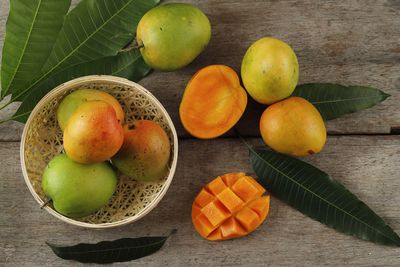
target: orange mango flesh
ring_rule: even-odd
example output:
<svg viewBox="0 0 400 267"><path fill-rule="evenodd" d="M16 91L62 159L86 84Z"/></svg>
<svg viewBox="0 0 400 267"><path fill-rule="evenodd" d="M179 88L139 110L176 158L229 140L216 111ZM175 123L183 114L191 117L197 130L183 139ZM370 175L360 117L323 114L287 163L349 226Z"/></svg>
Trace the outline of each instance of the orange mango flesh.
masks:
<svg viewBox="0 0 400 267"><path fill-rule="evenodd" d="M181 102L179 111L181 121L185 129L192 135L198 138L205 139L215 138L225 133L234 126L243 114L247 104L247 96L246 92L241 86L238 76L234 70L227 66L223 65L210 65L198 71L189 82L186 88Z"/></svg>
<svg viewBox="0 0 400 267"><path fill-rule="evenodd" d="M204 238L210 240L223 240L235 238L247 235L259 227L267 217L269 211L270 195L264 195L265 189L255 180L251 177L244 174L246 173L230 173L218 177L205 186L196 197L192 206L192 221L197 232Z"/></svg>

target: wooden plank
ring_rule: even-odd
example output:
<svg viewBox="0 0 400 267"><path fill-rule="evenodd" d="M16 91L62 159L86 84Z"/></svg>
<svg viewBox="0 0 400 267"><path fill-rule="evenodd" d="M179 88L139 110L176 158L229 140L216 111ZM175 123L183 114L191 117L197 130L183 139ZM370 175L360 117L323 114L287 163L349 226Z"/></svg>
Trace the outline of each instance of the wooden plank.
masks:
<svg viewBox="0 0 400 267"><path fill-rule="evenodd" d="M396 266L400 266L399 249L377 245L342 234L306 217L273 197L270 215L262 227L248 237L224 242L208 242L198 236L192 226L190 216L191 204L195 196L202 186L216 176L227 172L242 171L253 174L248 158L247 150L239 140L230 138L209 141L181 140L178 168L170 189L157 208L144 218L136 223L120 228L101 231L86 230L65 224L40 209L25 186L19 166L19 142L0 142L0 176L2 180L0 190L0 209L3 213L0 217L0 265L21 266L65 266L78 265L57 258L43 242L50 241L60 244L74 244L80 242L94 242L129 237L164 234L175 228L179 231L161 251L154 255L123 265L152 266L318 266L326 265L331 266ZM396 232L400 233L400 185L398 181L400 170L400 136L338 137L329 137L328 143L324 151L306 159L339 180L372 208L390 224ZM249 139L250 144L261 145L260 139Z"/></svg>
<svg viewBox="0 0 400 267"><path fill-rule="evenodd" d="M398 74L400 70L400 19L400 7L397 0L339 1L299 1L295 0L279 1L241 1L237 0L225 1L191 1L185 1L194 3L207 13L212 23L213 35L209 47L195 62L185 69L170 73L155 72L141 82L147 88L155 94L165 106L175 122L180 136L186 135L179 121L178 108L182 93L188 80L199 68L211 64L226 64L239 71L242 58L248 46L260 37L271 35L283 39L292 45L299 57L301 73L300 82L335 82L348 85L360 84L378 87L392 95L387 101L372 109L329 122L328 129L330 133L389 133L392 127L400 127L400 112L398 112L398 104L400 100L400 80ZM258 117L264 107L251 104L239 127L244 135L253 136L258 134ZM23 126L18 123L0 124L0 140L18 140ZM8 1L0 1L0 49L4 38L4 29L8 8ZM6 116L0 113L0 118ZM7 131L10 127L13 131Z"/></svg>

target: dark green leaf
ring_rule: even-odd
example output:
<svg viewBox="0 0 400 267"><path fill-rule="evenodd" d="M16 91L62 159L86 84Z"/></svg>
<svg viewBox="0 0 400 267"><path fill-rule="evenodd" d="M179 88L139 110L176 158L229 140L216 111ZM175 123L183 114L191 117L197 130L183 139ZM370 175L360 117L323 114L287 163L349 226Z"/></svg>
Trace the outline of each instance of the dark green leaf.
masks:
<svg viewBox="0 0 400 267"><path fill-rule="evenodd" d="M385 100L385 99L391 95L386 94L380 90L371 87L359 86L344 86L336 84L322 83L317 83L313 84L306 84L297 86L292 96L298 96L306 99L315 105L325 120L329 120L337 118L346 114L369 108Z"/></svg>
<svg viewBox="0 0 400 267"><path fill-rule="evenodd" d="M128 52L123 52L115 56L101 59L91 62L81 64L64 70L53 76L44 82L35 90L30 92L26 97L14 116L16 121L25 122L27 119L30 113L35 106L46 93L57 86L72 79L82 76L96 74L104 74L117 76L127 78L134 81L138 81L149 73L150 67L146 65L138 50L132 50Z"/></svg>
<svg viewBox="0 0 400 267"><path fill-rule="evenodd" d="M273 194L277 197L308 216L325 224L341 232L366 240L382 244L396 246L400 246L400 238L386 223L365 204L338 182L324 172L300 160L268 150L262 149L254 149L250 147L250 158L251 162L260 182Z"/></svg>
<svg viewBox="0 0 400 267"><path fill-rule="evenodd" d="M134 238L125 238L112 241L104 241L94 244L87 244L83 243L72 246L59 246L46 242L46 243L58 257L68 260L73 260L85 263L101 263L101 264L117 262L123 262L133 260L150 255L158 251L164 244L170 235L174 233L174 231L169 235L167 236L146 237Z"/></svg>
<svg viewBox="0 0 400 267"><path fill-rule="evenodd" d="M69 12L51 53L40 74L31 84L14 96L12 100L22 100L26 94L31 90L35 90L36 86L56 73L71 67L84 63L93 61L105 57L116 55L120 49L129 43L134 37L137 25L142 16L150 9L158 4L159 0L82 0L73 10Z"/></svg>
<svg viewBox="0 0 400 267"><path fill-rule="evenodd" d="M2 54L2 68L1 66L2 86L1 97L20 92L32 80L36 77L49 55L62 25L66 14L70 6L71 0L10 0L10 12L7 20L4 46Z"/></svg>

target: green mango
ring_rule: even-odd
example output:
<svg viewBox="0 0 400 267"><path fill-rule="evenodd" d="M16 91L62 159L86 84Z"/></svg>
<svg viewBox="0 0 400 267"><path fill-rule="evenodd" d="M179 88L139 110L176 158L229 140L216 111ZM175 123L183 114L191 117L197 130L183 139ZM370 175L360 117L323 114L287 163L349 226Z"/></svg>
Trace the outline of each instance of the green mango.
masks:
<svg viewBox="0 0 400 267"><path fill-rule="evenodd" d="M109 200L115 191L117 183L117 176L110 164L105 162L92 164L83 164L77 163L68 158L66 154L60 154L52 159L45 168L42 178L42 188L46 195L52 200L55 210L68 217L75 218L83 217L91 214L102 208Z"/></svg>
<svg viewBox="0 0 400 267"><path fill-rule="evenodd" d="M111 95L105 92L93 89L88 89L84 88L75 91L65 96L59 105L56 114L59 125L62 130L64 130L66 126L69 119L76 109L82 104L89 101L104 101L111 105L114 109L116 113L118 121L122 124L124 120L124 113L122 108L117 99L116 99Z"/></svg>
<svg viewBox="0 0 400 267"><path fill-rule="evenodd" d="M199 9L193 5L181 3L172 3L159 6L152 9L145 14L140 21L137 28L137 42L140 48L141 53L145 62L150 66L155 69L163 71L173 71L184 67L192 62L207 46L211 37L211 25L206 15Z"/></svg>

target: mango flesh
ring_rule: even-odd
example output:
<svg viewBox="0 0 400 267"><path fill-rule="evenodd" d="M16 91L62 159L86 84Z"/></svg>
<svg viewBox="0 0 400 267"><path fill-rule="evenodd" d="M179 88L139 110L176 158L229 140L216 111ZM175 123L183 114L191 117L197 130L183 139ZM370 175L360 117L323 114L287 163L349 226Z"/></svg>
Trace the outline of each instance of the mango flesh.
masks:
<svg viewBox="0 0 400 267"><path fill-rule="evenodd" d="M124 139L123 129L116 116L116 113L113 107L104 101L89 101L81 104L73 113L67 123L63 136L65 152L71 159L80 163L87 164L99 162L109 159L120 149Z"/></svg>
<svg viewBox="0 0 400 267"><path fill-rule="evenodd" d="M65 97L61 102L57 110L57 119L61 129L64 130L67 123L70 117L75 110L83 103L88 101L101 100L106 102L112 106L115 110L117 117L118 121L122 124L124 120L124 113L122 108L117 99L116 99L111 95L105 92L97 90L91 89L80 89L71 93Z"/></svg>
<svg viewBox="0 0 400 267"><path fill-rule="evenodd" d="M111 166L107 163L98 163L87 165L75 162L68 158L65 154L61 154L52 159L45 168L42 179L42 188L46 195L52 200L55 210L68 217L75 218L83 217L91 214L102 208L109 200L115 191L117 183L117 177Z"/></svg>
<svg viewBox="0 0 400 267"><path fill-rule="evenodd" d="M263 139L266 144L278 152L294 156L305 156L320 152L326 143L326 130L323 119L317 109L311 103L304 99L299 97L291 97L282 101L269 106L262 114L260 122L260 131Z"/></svg>
<svg viewBox="0 0 400 267"><path fill-rule="evenodd" d="M196 197L192 206L192 221L195 228L202 237L209 240L225 240L244 236L252 232L261 225L268 215L270 199L269 195L263 196L265 189L253 178L242 173L229 173L216 178L204 187Z"/></svg>
<svg viewBox="0 0 400 267"><path fill-rule="evenodd" d="M179 112L181 121L185 129L192 135L198 138L206 139L215 138L225 133L234 126L243 114L247 104L247 95L245 91L241 86L238 76L234 70L227 66L223 65L210 65L198 71L189 82L185 90L180 106Z"/></svg>
<svg viewBox="0 0 400 267"><path fill-rule="evenodd" d="M112 159L112 163L125 175L139 181L154 181L164 178L168 171L168 164L171 150L169 138L163 129L155 122L147 120L138 120L133 125L133 127L125 127L124 132L124 141L120 150Z"/></svg>
<svg viewBox="0 0 400 267"><path fill-rule="evenodd" d="M299 76L299 65L296 55L290 46L284 42L275 38L270 37L266 37L257 41L249 47L243 59L241 69L241 73L243 84L247 91L254 100L263 104L271 104L286 98L292 94L298 82Z"/></svg>
<svg viewBox="0 0 400 267"><path fill-rule="evenodd" d="M150 10L143 16L138 25L137 32L137 42L139 46L143 46L140 50L144 60L148 65L155 69L163 71L171 71L179 69L191 63L207 46L211 37L211 28L210 23L206 15L199 9L193 5L181 3L171 3L158 6Z"/></svg>

